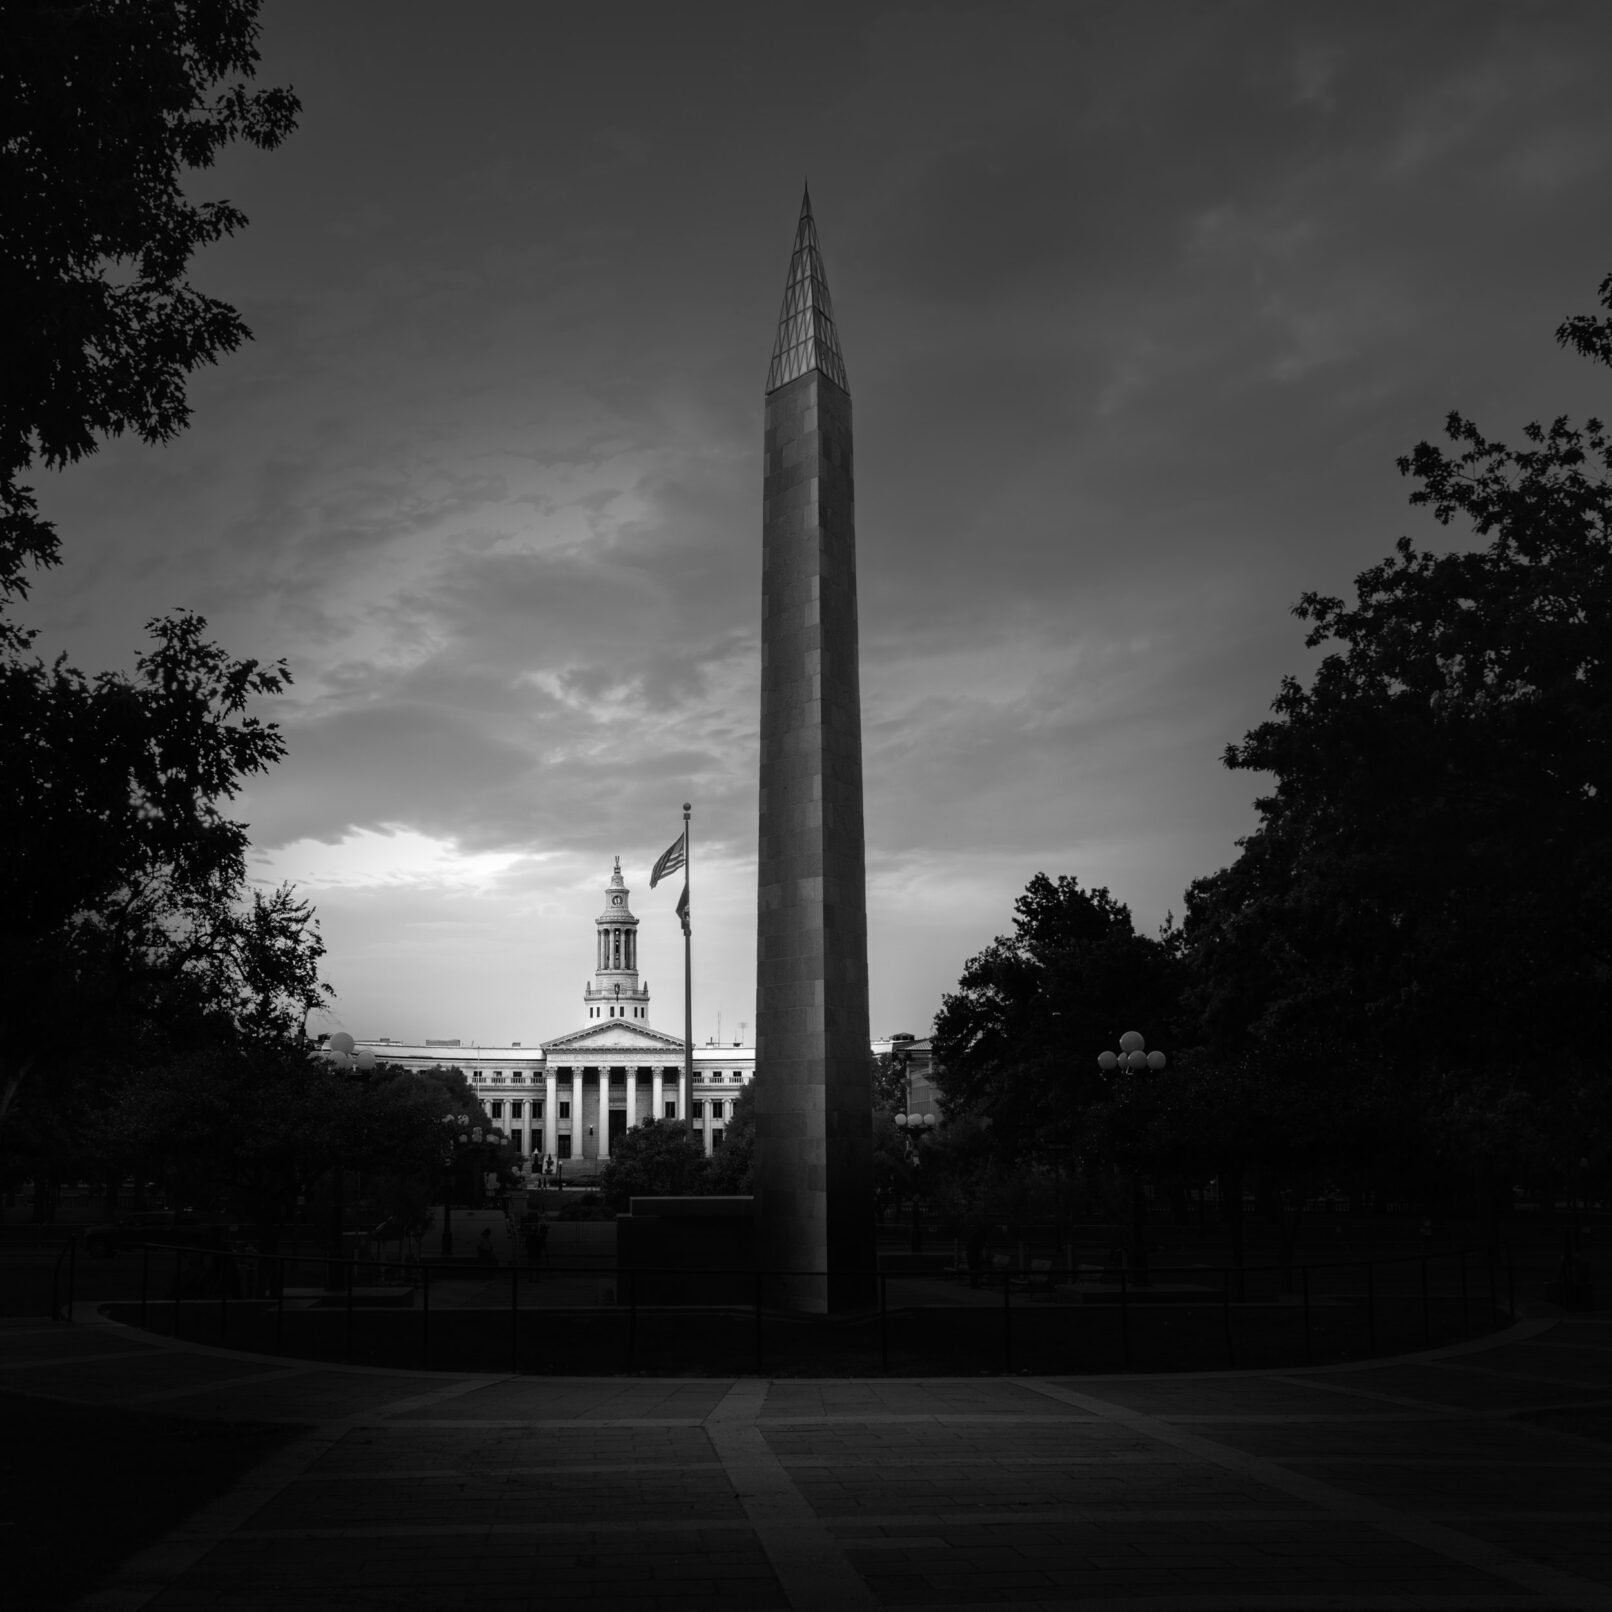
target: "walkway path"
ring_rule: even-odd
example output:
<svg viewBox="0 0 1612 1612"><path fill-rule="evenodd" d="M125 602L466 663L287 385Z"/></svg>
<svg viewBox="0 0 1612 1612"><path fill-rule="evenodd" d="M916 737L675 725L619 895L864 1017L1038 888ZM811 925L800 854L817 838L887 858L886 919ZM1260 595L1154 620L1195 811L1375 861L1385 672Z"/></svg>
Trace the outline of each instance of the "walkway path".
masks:
<svg viewBox="0 0 1612 1612"><path fill-rule="evenodd" d="M514 1608L567 1602L604 1612L650 1609L1024 1607L1170 1611L1612 1609L1612 1322L1570 1319L1527 1321L1492 1340L1357 1367L1232 1374L938 1380L574 1379L405 1373L314 1365L169 1344L98 1320L87 1305L77 1327L0 1331L0 1382L9 1390L200 1416L317 1424L79 1605L100 1612L188 1608Z"/></svg>

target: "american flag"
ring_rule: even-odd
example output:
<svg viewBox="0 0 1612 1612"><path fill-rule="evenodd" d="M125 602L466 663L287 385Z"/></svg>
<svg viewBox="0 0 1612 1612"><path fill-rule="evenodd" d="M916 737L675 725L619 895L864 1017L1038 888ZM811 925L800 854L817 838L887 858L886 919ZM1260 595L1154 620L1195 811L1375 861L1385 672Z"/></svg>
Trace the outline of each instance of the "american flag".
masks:
<svg viewBox="0 0 1612 1612"><path fill-rule="evenodd" d="M684 867L686 830L662 855L654 866L650 879L650 887L652 890L662 878Z"/></svg>

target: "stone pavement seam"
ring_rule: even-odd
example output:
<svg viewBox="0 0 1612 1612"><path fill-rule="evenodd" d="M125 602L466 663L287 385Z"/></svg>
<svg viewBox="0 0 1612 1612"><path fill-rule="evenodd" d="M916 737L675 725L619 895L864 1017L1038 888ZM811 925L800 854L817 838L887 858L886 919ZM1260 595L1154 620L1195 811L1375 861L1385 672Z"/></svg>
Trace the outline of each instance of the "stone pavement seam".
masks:
<svg viewBox="0 0 1612 1612"><path fill-rule="evenodd" d="M1330 1519L1294 1505L1283 1508L1252 1509L1240 1506L1234 1510L1151 1506L1087 1505L1054 1501L1045 1505L1022 1506L1009 1510L972 1509L947 1512L904 1511L884 1513L870 1511L827 1514L823 1520L847 1548L861 1548L864 1539L845 1530L864 1527L948 1529L1010 1526L1032 1520L1036 1522L1181 1523L1325 1523Z"/></svg>
<svg viewBox="0 0 1612 1612"><path fill-rule="evenodd" d="M574 1540L579 1534L633 1538L641 1534L665 1533L681 1538L691 1531L752 1533L755 1527L748 1519L676 1517L637 1517L625 1520L591 1519L581 1524L574 1518L550 1522L481 1522L432 1524L426 1523L348 1523L327 1525L283 1526L238 1530L230 1537L252 1542L308 1540L381 1539L519 1538Z"/></svg>
<svg viewBox="0 0 1612 1612"><path fill-rule="evenodd" d="M1352 1398L1399 1406L1415 1413L1418 1418L1432 1420L1493 1419L1495 1411L1479 1407L1443 1405L1432 1401L1339 1383L1323 1382L1313 1377L1299 1378L1290 1372L1271 1373L1269 1380L1302 1384L1307 1387Z"/></svg>
<svg viewBox="0 0 1612 1612"><path fill-rule="evenodd" d="M564 1430L596 1430L648 1428L663 1429L702 1427L706 1424L703 1417L571 1418L541 1418L481 1417L471 1413L457 1418L410 1417L406 1420L388 1421L383 1426L404 1431L426 1429L471 1429L482 1431L529 1429L549 1431Z"/></svg>
<svg viewBox="0 0 1612 1612"><path fill-rule="evenodd" d="M485 1476L483 1472L465 1467L444 1466L430 1469L389 1469L383 1472L353 1471L309 1473L302 1481L311 1483L392 1483L405 1481L418 1483L474 1481ZM720 1460L698 1461L641 1459L629 1462L595 1463L564 1461L563 1472L566 1477L651 1473L684 1473L725 1470ZM540 1465L500 1465L493 1470L499 1482L514 1477L554 1477L559 1468L551 1461Z"/></svg>
<svg viewBox="0 0 1612 1612"><path fill-rule="evenodd" d="M1507 1426L1550 1437L1569 1437L1605 1448L1603 1440L1552 1425L1537 1424L1526 1418L1546 1413L1606 1408L1612 1401L1606 1398L1509 1406L1499 1410L1476 1407L1442 1407L1435 1404L1341 1384L1322 1382L1314 1378L1301 1379L1310 1387L1346 1396L1417 1407L1416 1419L1500 1421ZM1240 1423L1262 1420L1256 1416L1179 1416L1171 1419L1180 1422L1236 1420ZM1283 1421L1317 1420L1313 1417L1284 1417L1268 1418ZM1287 1381L1290 1374L1273 1372L1270 1381ZM1388 1420L1381 1416L1362 1416L1351 1420Z"/></svg>
<svg viewBox="0 0 1612 1612"><path fill-rule="evenodd" d="M345 1421L308 1432L256 1467L227 1492L192 1515L176 1529L123 1563L102 1585L75 1602L71 1612L136 1612L178 1579L255 1513L298 1479L304 1470L330 1451L348 1431Z"/></svg>
<svg viewBox="0 0 1612 1612"><path fill-rule="evenodd" d="M355 1426L377 1421L385 1421L411 1414L416 1410L428 1408L479 1390L521 1379L513 1374L479 1374L459 1378L444 1386L363 1412L356 1413L343 1420ZM410 1422L411 1426L425 1425L419 1422ZM464 1426L462 1421L453 1425Z"/></svg>
<svg viewBox="0 0 1612 1612"><path fill-rule="evenodd" d="M1308 1595L1245 1593L1102 1596L1073 1599L1014 1600L1022 1612L1571 1612L1555 1603L1517 1594L1457 1595L1409 1591L1389 1594L1356 1594L1337 1592ZM900 1612L1002 1612L1003 1601L977 1603L902 1604Z"/></svg>
<svg viewBox="0 0 1612 1612"><path fill-rule="evenodd" d="M1590 1433L1581 1433L1569 1427L1557 1427L1556 1423L1534 1422L1529 1418L1549 1412L1592 1409L1607 1401L1580 1402L1573 1404L1553 1404L1549 1406L1508 1406L1501 1413L1494 1410L1468 1409L1460 1411L1460 1419L1493 1422L1545 1440L1567 1438L1597 1451L1606 1451L1607 1441ZM1381 1399L1380 1394L1371 1394L1366 1390L1353 1390L1338 1383L1319 1383L1311 1381L1312 1388L1327 1388L1341 1394L1359 1393L1364 1398ZM1364 1415L1341 1420L1358 1420L1362 1422L1387 1422L1392 1419L1383 1415ZM1252 1422L1257 1417L1206 1417L1206 1420ZM1285 1417L1292 1422L1315 1420L1310 1417ZM1197 1417L1175 1417L1176 1422L1193 1422ZM1408 1416L1401 1420L1431 1420Z"/></svg>
<svg viewBox="0 0 1612 1612"><path fill-rule="evenodd" d="M243 1523L297 1481L305 1471L337 1446L350 1432L376 1418L419 1404L430 1404L484 1385L484 1379L454 1383L434 1392L401 1400L368 1412L341 1417L311 1430L254 1468L226 1492L196 1512L160 1540L126 1560L103 1584L75 1602L72 1612L137 1612L224 1540L241 1531Z"/></svg>
<svg viewBox="0 0 1612 1612"><path fill-rule="evenodd" d="M119 1400L117 1404L127 1407L141 1407L157 1402L201 1396L216 1391L256 1385L315 1373L319 1369L316 1364L304 1363L202 1383L166 1388L139 1393Z"/></svg>
<svg viewBox="0 0 1612 1612"><path fill-rule="evenodd" d="M767 1379L739 1379L704 1421L705 1429L790 1605L799 1612L837 1612L841 1609L875 1609L880 1604L846 1557L842 1549L768 1445L756 1420L771 1386Z"/></svg>
<svg viewBox="0 0 1612 1612"><path fill-rule="evenodd" d="M1017 1424L1045 1426L1050 1418L1016 1411L990 1412L952 1412L943 1410L922 1412L885 1412L846 1407L807 1414L768 1416L761 1423L765 1428L782 1430L802 1426L816 1426L826 1422L872 1425L969 1425L1005 1426ZM1059 1420L1078 1428L1086 1418L1060 1416Z"/></svg>
<svg viewBox="0 0 1612 1612"><path fill-rule="evenodd" d="M1349 1453L1330 1453L1324 1451L1304 1454L1284 1454L1277 1458L1283 1466L1310 1464L1378 1466L1391 1465L1396 1469L1437 1471L1464 1466L1470 1458L1463 1455L1431 1456L1408 1456L1397 1451L1390 1456ZM1599 1470L1606 1467L1612 1456L1571 1458L1562 1456L1535 1459L1521 1458L1508 1454L1505 1458L1506 1470L1536 1468L1549 1470L1581 1468Z"/></svg>
<svg viewBox="0 0 1612 1612"><path fill-rule="evenodd" d="M1499 1378L1519 1383L1542 1384L1575 1389L1605 1396L1612 1385L1605 1380L1593 1381L1517 1370L1507 1367L1487 1366L1451 1361L1438 1362L1438 1370Z"/></svg>
<svg viewBox="0 0 1612 1612"><path fill-rule="evenodd" d="M1275 1373L1307 1380L1310 1374L1370 1371L1392 1366L1438 1363L1444 1359L1488 1351L1504 1346L1528 1342L1562 1325L1556 1318L1523 1319L1506 1328L1476 1338L1401 1354L1287 1367L1244 1367L1189 1371L1106 1373L1053 1372L1040 1374L1043 1381L1088 1380L1099 1374L1104 1382L1127 1385L1167 1379L1173 1382L1212 1381L1237 1384L1240 1380L1268 1378ZM905 1381L957 1381L969 1378L901 1379ZM1023 1378L1006 1378L998 1380L1020 1382Z"/></svg>
<svg viewBox="0 0 1612 1612"><path fill-rule="evenodd" d="M121 1359L152 1357L160 1352L153 1350L130 1350L126 1354L88 1353L83 1354L39 1356L0 1362L0 1372L19 1371L30 1369L63 1367L85 1363L102 1364Z"/></svg>
<svg viewBox="0 0 1612 1612"><path fill-rule="evenodd" d="M1488 1352L1500 1347L1528 1342L1554 1329L1558 1324L1555 1318L1524 1318L1506 1328L1471 1339L1393 1356L1378 1356L1355 1360L1287 1368L1288 1374L1298 1376L1324 1372L1334 1373L1373 1370L1386 1366L1435 1363L1472 1354ZM1242 1373L1204 1374L1231 1376ZM1254 1368L1248 1374L1259 1375L1258 1368Z"/></svg>
<svg viewBox="0 0 1612 1612"><path fill-rule="evenodd" d="M1275 1461L1251 1455L1176 1427L1160 1419L1115 1403L1032 1379L1021 1379L1025 1386L1109 1418L1140 1433L1202 1457L1206 1461L1255 1480L1342 1519L1365 1524L1454 1561L1500 1577L1577 1612L1612 1612L1612 1589L1575 1575L1518 1557L1463 1532L1395 1511L1387 1506L1287 1469Z"/></svg>

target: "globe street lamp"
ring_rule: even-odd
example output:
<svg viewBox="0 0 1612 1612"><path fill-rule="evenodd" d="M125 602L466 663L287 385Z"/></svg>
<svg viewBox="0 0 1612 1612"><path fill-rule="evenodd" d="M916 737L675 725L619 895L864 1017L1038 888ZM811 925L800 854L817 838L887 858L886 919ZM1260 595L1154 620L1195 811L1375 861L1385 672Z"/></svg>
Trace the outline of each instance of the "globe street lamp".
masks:
<svg viewBox="0 0 1612 1612"><path fill-rule="evenodd" d="M894 1118L895 1125L907 1135L915 1147L919 1137L926 1131L938 1125L938 1117L932 1113L915 1113L897 1114Z"/></svg>
<svg viewBox="0 0 1612 1612"><path fill-rule="evenodd" d="M1122 1035L1118 1053L1106 1050L1097 1056L1098 1067L1104 1074L1114 1075L1122 1071L1138 1076L1147 1071L1156 1073L1165 1069L1167 1060L1163 1051L1146 1052L1144 1036L1133 1030ZM1146 1243L1146 1202L1141 1172L1138 1166L1132 1173L1132 1227L1133 1239L1132 1262L1137 1285L1149 1285Z"/></svg>
<svg viewBox="0 0 1612 1612"><path fill-rule="evenodd" d="M338 1032L327 1039L321 1054L336 1068L355 1068L366 1072L375 1069L377 1060L374 1051L367 1049L358 1051L353 1037L346 1032Z"/></svg>

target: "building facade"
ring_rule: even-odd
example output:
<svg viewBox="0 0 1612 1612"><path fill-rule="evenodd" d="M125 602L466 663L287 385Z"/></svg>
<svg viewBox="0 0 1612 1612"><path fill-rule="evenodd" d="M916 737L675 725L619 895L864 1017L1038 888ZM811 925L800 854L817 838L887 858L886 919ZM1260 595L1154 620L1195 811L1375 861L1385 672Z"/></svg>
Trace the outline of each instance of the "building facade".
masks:
<svg viewBox="0 0 1612 1612"><path fill-rule="evenodd" d="M583 1027L535 1045L486 1046L436 1039L408 1043L382 1038L357 1041L358 1050L373 1052L378 1061L417 1070L452 1066L461 1069L496 1124L524 1156L604 1163L614 1140L648 1118L683 1119L678 1094L684 1059L684 1039L651 1026L649 987L637 971L637 920L618 860L605 887L601 911L594 921L594 972L583 988ZM734 1101L754 1073L754 1047L711 1041L693 1048L691 1095L692 1123L708 1154L720 1144Z"/></svg>
<svg viewBox="0 0 1612 1612"><path fill-rule="evenodd" d="M940 1093L935 1082L932 1046L930 1039L904 1033L872 1041L872 1051L876 1057L889 1057L905 1080L905 1111L915 1114L939 1114L941 1107Z"/></svg>

